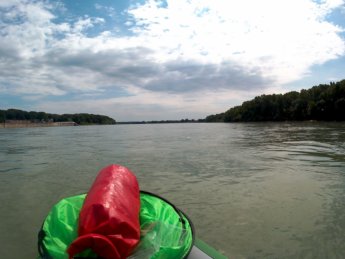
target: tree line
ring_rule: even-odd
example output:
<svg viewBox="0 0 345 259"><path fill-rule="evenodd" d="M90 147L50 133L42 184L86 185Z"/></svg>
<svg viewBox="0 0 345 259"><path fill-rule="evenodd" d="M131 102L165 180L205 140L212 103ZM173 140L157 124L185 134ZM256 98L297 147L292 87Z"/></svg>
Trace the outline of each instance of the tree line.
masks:
<svg viewBox="0 0 345 259"><path fill-rule="evenodd" d="M80 125L99 124L116 124L115 120L107 116L103 115L99 115L83 113L75 114L63 114L61 115L57 114L53 114L42 112L29 111L31 112L15 109L9 109L7 110L0 110L0 122L2 123L8 120L25 120L33 122L64 122L68 121L72 122L72 121Z"/></svg>
<svg viewBox="0 0 345 259"><path fill-rule="evenodd" d="M299 92L294 91L283 94L262 95L258 96L251 100L243 102L241 106L236 106L223 113L212 115L206 117L206 122L240 122L263 121L298 121L309 120L332 121L345 121L345 80L337 82L330 82L330 84L321 84L306 90L304 89Z"/></svg>

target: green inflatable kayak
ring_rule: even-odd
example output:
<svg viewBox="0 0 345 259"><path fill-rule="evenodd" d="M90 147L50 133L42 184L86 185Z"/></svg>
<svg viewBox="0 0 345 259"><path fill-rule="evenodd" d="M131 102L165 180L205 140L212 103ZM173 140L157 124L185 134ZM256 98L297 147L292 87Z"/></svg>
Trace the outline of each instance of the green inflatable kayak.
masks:
<svg viewBox="0 0 345 259"><path fill-rule="evenodd" d="M215 258L227 258L202 241L195 238L195 233L193 225L189 218L181 211L168 201L163 198L148 192L140 191L140 224L141 234L140 241L134 252L130 255L129 259L139 259L150 258L154 259L163 258L169 259L184 258L192 259ZM78 222L79 213L83 204L86 194L66 198L55 204L49 213L44 222L38 236L38 246L39 258L46 259L50 258L57 259L67 259L68 255L66 251L69 246L77 236ZM97 255L90 250L86 250L73 258L98 258Z"/></svg>

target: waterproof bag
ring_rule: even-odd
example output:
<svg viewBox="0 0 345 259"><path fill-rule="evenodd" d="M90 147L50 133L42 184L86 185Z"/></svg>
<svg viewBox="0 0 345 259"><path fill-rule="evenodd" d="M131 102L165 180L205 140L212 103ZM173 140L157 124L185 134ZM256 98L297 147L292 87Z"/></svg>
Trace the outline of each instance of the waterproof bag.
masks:
<svg viewBox="0 0 345 259"><path fill-rule="evenodd" d="M193 246L195 232L191 221L186 215L167 200L152 193L141 191L140 196L141 203L140 214L141 238L139 243L129 258L152 259L157 259L161 258L168 259L174 259L187 258ZM86 194L83 194L75 196L69 197L63 199L53 206L45 219L38 236L38 250L40 258L49 259L67 259L68 257L66 250L75 238L77 238L78 220L79 213L82 207ZM97 256L92 250L88 250L78 255L78 258L97 258Z"/></svg>
<svg viewBox="0 0 345 259"><path fill-rule="evenodd" d="M128 168L118 165L111 165L101 170L96 178L85 199L79 214L78 229L78 236L68 247L67 252L71 258L78 254L87 250L91 250L99 256L108 259L118 259L127 258L132 252L140 240L140 224L139 220L140 200L139 188L137 180L134 174Z"/></svg>

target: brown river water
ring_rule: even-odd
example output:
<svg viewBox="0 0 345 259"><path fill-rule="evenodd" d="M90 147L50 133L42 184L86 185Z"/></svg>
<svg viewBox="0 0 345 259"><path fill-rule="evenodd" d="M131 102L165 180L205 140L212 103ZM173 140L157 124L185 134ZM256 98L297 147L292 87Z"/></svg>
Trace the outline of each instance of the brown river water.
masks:
<svg viewBox="0 0 345 259"><path fill-rule="evenodd" d="M155 193L168 199L187 214L195 225L197 236L230 258L345 258L345 123L295 122L297 123L175 124L95 126L43 128L0 129L0 236L1 258L37 258L37 234L45 217L52 206L62 198L87 192L99 170L109 164L114 163L124 165L136 174L141 189Z"/></svg>

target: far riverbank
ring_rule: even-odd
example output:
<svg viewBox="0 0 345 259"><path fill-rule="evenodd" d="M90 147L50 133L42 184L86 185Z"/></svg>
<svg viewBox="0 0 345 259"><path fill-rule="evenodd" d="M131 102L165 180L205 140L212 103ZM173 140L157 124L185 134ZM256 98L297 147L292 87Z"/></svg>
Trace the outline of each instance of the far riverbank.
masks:
<svg viewBox="0 0 345 259"><path fill-rule="evenodd" d="M33 122L26 120L7 120L7 121L0 123L0 128L22 128L41 127L52 127L71 126L79 126L78 124L72 121L60 122Z"/></svg>

